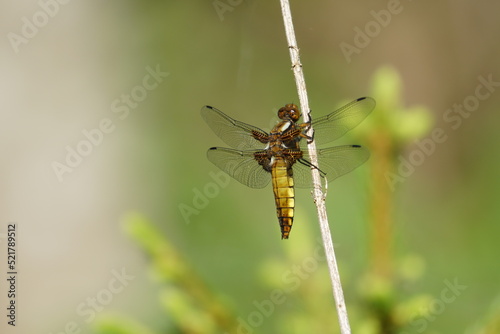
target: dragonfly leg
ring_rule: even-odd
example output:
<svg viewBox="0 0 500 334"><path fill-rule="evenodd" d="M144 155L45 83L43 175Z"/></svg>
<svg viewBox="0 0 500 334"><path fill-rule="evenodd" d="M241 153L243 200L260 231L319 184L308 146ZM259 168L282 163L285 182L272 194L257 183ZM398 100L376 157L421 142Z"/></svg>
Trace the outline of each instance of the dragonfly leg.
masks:
<svg viewBox="0 0 500 334"><path fill-rule="evenodd" d="M316 169L320 172L321 177L324 178L326 177L326 173L324 172L318 167L314 165L309 161L305 159L301 158L297 160L300 163L308 167Z"/></svg>
<svg viewBox="0 0 500 334"><path fill-rule="evenodd" d="M311 127L311 121L308 122L304 123L303 123L298 126L301 128L301 134L300 132L299 136L306 139L308 144L312 143L312 142L314 139L314 130L312 136L309 136L305 133L308 132Z"/></svg>
<svg viewBox="0 0 500 334"><path fill-rule="evenodd" d="M310 144L313 142L315 133L313 129L313 131L312 136L307 136L306 134L307 143Z"/></svg>
<svg viewBox="0 0 500 334"><path fill-rule="evenodd" d="M299 134L301 135L298 135L302 138L305 138L307 140L307 144L313 143L312 142L314 139L314 130L312 136L307 136L309 135L305 134L305 131Z"/></svg>

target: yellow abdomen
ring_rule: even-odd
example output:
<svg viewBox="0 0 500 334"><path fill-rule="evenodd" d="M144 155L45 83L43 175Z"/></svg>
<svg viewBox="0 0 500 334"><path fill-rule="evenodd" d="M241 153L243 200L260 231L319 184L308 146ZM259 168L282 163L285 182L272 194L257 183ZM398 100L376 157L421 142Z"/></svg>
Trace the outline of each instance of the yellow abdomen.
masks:
<svg viewBox="0 0 500 334"><path fill-rule="evenodd" d="M294 210L294 185L292 171L291 169L287 168L287 164L284 159L276 157L275 163L272 169L272 182L276 205L278 218L281 230L282 238L287 240L293 224Z"/></svg>

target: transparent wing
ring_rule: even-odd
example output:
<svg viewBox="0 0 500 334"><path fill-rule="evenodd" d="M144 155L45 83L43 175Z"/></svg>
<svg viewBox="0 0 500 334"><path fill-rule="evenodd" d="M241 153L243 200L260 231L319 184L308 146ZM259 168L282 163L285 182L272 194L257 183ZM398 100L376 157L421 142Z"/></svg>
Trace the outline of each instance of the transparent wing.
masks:
<svg viewBox="0 0 500 334"><path fill-rule="evenodd" d="M358 167L368 160L370 154L367 149L358 145L345 145L343 146L337 146L318 150L319 167L321 176L330 182L341 176L346 174ZM296 162L293 166L293 174L296 187L307 188L312 187L312 178L309 155L304 152L302 159Z"/></svg>
<svg viewBox="0 0 500 334"><path fill-rule="evenodd" d="M262 149L265 144L255 138L254 136L262 138L267 138L268 134L264 131L256 127L236 120L228 116L216 108L209 106L204 106L201 110L201 115L213 131L228 145L239 150Z"/></svg>
<svg viewBox="0 0 500 334"><path fill-rule="evenodd" d="M374 99L370 97L363 97L349 103L329 114L325 116L312 120L312 126L314 130L314 138L317 144L319 145L333 141L343 136L347 132L355 127L364 120L367 116L374 108L376 103ZM302 141L302 145L305 141L305 140Z"/></svg>
<svg viewBox="0 0 500 334"><path fill-rule="evenodd" d="M254 152L263 152L261 151L242 151L218 147L212 147L207 152L208 160L239 182L252 188L262 188L266 186L271 179L271 174L263 169L263 168L254 157Z"/></svg>

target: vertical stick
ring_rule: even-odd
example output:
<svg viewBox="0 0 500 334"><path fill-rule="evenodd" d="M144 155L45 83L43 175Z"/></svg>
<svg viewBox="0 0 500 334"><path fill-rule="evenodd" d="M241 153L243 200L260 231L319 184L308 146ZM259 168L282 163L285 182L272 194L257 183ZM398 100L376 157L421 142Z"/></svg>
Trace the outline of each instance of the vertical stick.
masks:
<svg viewBox="0 0 500 334"><path fill-rule="evenodd" d="M335 303L338 316L341 334L350 334L351 332L341 284L330 231L325 203L325 198L322 189L320 175L318 169L312 168L313 183L314 185L313 196L317 209L320 227L330 275ZM298 92L301 108L303 112L305 123L310 121L310 112L305 81L299 56L299 51L295 36L290 7L288 0L280 0L290 55ZM311 161L314 166L318 166L317 154L315 142L308 143L308 148ZM313 131L311 126L307 134L312 137Z"/></svg>

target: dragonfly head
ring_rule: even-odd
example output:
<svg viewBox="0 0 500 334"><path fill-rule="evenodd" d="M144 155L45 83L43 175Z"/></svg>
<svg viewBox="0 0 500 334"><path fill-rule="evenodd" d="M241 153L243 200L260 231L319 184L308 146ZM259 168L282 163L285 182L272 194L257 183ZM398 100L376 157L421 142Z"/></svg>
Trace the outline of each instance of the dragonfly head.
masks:
<svg viewBox="0 0 500 334"><path fill-rule="evenodd" d="M286 105L278 110L278 117L283 120L289 120L295 122L293 123L297 122L301 115L301 114L298 107L294 104L286 104Z"/></svg>

